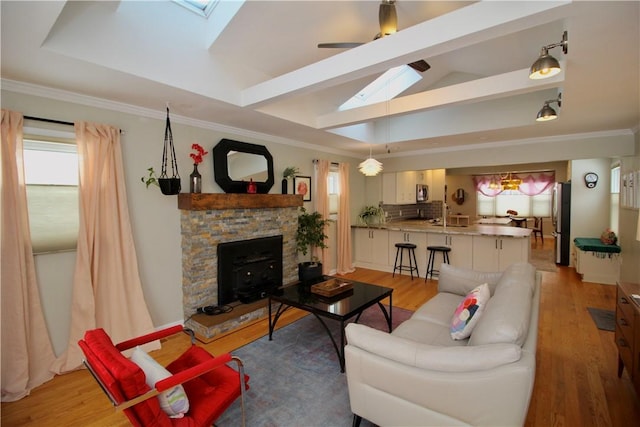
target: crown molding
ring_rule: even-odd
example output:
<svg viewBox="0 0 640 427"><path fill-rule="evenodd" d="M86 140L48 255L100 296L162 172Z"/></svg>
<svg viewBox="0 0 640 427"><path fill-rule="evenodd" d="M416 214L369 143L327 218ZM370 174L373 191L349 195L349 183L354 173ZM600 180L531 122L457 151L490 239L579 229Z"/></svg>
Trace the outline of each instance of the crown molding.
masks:
<svg viewBox="0 0 640 427"><path fill-rule="evenodd" d="M80 94L73 92L29 83L6 79L0 79L0 86L3 90L62 101L160 120L165 120L165 112L141 107L133 105ZM638 133L638 125L633 129L621 129L617 130L534 138L490 142L478 144L470 144L452 147L434 148L379 155L378 158L389 158L408 157L441 153L465 151L482 150L490 148L502 148L507 146L536 144L548 142L560 142L578 139L631 135ZM228 126L213 122L172 114L172 122L223 133L231 134L254 140L260 140L300 148L358 159L362 157L346 151L339 150L295 140Z"/></svg>
<svg viewBox="0 0 640 427"><path fill-rule="evenodd" d="M151 109L81 94L65 90L57 89L35 84L6 79L0 79L0 87L4 90L17 93L62 101L134 115L152 119L164 120L166 112ZM318 145L248 130L224 125L218 123L191 118L184 116L172 114L171 122L238 136L254 140L260 140L300 148L339 155L360 160L360 157L350 152L333 149Z"/></svg>

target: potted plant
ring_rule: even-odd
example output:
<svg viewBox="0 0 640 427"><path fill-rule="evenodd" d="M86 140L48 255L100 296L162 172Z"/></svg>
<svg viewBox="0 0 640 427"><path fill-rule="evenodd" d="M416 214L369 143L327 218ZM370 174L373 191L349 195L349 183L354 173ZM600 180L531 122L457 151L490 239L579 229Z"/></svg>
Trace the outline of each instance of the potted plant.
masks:
<svg viewBox="0 0 640 427"><path fill-rule="evenodd" d="M290 166L290 167L285 168L283 172L282 187L282 194L288 194L288 180L294 177L295 177L295 175L299 173L299 168L294 166Z"/></svg>
<svg viewBox="0 0 640 427"><path fill-rule="evenodd" d="M141 178L141 182L145 183L147 189L150 185L154 185L159 187L158 179L156 175L153 167L150 167L146 170L148 171L148 175Z"/></svg>
<svg viewBox="0 0 640 427"><path fill-rule="evenodd" d="M360 213L359 216L360 221L365 225L370 225L376 223L384 223L385 221L384 212L382 207L376 206L365 206Z"/></svg>
<svg viewBox="0 0 640 427"><path fill-rule="evenodd" d="M179 193L181 188L181 181L179 177L170 178L164 177L157 177L156 173L153 167L147 169L149 175L141 177L141 181L145 184L147 189L148 189L150 185L154 185L160 188L162 194L167 195L174 195Z"/></svg>
<svg viewBox="0 0 640 427"><path fill-rule="evenodd" d="M327 247L325 241L328 237L324 231L325 226L331 221L327 219L323 219L321 214L317 212L309 213L301 206L296 234L296 251L301 253L306 256L309 251L313 252L314 247L323 248ZM311 255L311 261L299 263L299 280L305 281L322 276L322 265L315 256Z"/></svg>

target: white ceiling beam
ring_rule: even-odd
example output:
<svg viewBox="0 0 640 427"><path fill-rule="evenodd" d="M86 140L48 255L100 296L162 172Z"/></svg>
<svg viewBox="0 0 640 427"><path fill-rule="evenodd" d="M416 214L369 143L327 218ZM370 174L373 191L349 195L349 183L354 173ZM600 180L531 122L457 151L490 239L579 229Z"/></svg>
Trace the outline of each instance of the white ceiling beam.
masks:
<svg viewBox="0 0 640 427"><path fill-rule="evenodd" d="M316 127L322 129L345 126L372 120L387 116L401 115L421 111L426 111L449 106L472 103L504 97L539 91L560 86L564 81L566 64L562 63L563 72L551 78L542 80L533 80L528 78L529 69L523 69L431 90L390 100L389 102L382 102L367 106L326 114L318 117Z"/></svg>
<svg viewBox="0 0 640 427"><path fill-rule="evenodd" d="M336 85L385 70L402 59L415 60L417 52L422 57L430 57L458 49L493 38L510 34L517 31L557 20L571 2L567 1L549 2L545 1L529 2L512 2L482 1L400 31L392 35L344 52L245 89L241 92L241 105L255 107L294 94L306 93Z"/></svg>

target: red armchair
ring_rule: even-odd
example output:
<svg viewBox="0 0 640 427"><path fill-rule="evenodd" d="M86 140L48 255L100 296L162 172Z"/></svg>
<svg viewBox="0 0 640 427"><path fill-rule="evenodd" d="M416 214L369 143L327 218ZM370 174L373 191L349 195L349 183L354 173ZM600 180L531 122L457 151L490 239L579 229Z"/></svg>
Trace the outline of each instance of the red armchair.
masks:
<svg viewBox="0 0 640 427"><path fill-rule="evenodd" d="M202 348L197 346L190 330L186 330L181 326L175 326L136 338L114 345L109 337L103 329L88 330L78 343L85 356L84 364L98 382L117 410L122 410L133 425L142 427L155 426L209 426L240 396L242 406L242 425L245 425L244 393L248 386L249 377L245 375L242 363L237 357L226 354L215 357ZM191 333L192 346L166 368L172 375L155 383L154 389L145 383L145 375L141 368L120 352L183 331ZM171 389L179 384L183 386L189 401L189 411L181 418L171 418L161 409L157 396L164 391ZM231 360L237 364L238 372L227 365Z"/></svg>

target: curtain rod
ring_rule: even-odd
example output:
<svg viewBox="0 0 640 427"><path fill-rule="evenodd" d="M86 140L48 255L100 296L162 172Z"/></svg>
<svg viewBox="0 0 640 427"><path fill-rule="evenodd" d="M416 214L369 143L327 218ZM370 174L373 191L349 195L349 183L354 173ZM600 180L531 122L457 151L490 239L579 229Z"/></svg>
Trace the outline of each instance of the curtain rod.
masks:
<svg viewBox="0 0 640 427"><path fill-rule="evenodd" d="M335 162L330 162L331 165L339 166L339 163ZM318 162L320 160L318 159L313 159L312 161L314 164Z"/></svg>
<svg viewBox="0 0 640 427"><path fill-rule="evenodd" d="M470 175L479 176L486 176L495 175L510 174L508 173L514 174L535 173L555 173L555 170L550 169L547 169L543 170L524 170L520 171L500 172L494 172L480 173L472 174Z"/></svg>
<svg viewBox="0 0 640 427"><path fill-rule="evenodd" d="M26 120L32 120L44 122L49 123L65 125L70 126L74 126L74 123L72 122L63 121L52 119L43 118L31 116L24 116L22 117Z"/></svg>
<svg viewBox="0 0 640 427"><path fill-rule="evenodd" d="M74 126L76 125L72 122L64 121L53 119L44 118L32 116L24 116L22 117L26 120L31 120L43 122L68 126ZM119 133L123 134L124 132L122 129L118 129Z"/></svg>

